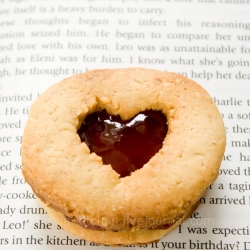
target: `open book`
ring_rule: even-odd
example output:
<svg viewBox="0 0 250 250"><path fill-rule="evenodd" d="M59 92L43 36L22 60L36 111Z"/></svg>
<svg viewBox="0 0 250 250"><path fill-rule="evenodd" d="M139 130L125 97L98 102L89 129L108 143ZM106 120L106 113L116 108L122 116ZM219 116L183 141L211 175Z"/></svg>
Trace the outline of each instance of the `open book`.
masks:
<svg viewBox="0 0 250 250"><path fill-rule="evenodd" d="M227 130L227 147L218 178L207 190L198 208L190 218L159 242L138 246L128 245L125 249L217 249L250 250L250 91L250 2L246 0L97 0L76 1L0 0L0 249L26 250L31 249L100 249L108 247L77 239L52 221L41 207L21 174L21 153L22 135L30 105L49 86L68 76L98 68L146 67L167 71L177 72L195 80L205 88L213 98L221 113Z"/></svg>

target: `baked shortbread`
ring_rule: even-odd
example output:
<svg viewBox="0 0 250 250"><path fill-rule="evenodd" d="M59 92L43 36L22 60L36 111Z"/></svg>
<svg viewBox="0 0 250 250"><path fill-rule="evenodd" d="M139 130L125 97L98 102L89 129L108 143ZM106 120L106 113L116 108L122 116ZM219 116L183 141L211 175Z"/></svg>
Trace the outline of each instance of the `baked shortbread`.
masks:
<svg viewBox="0 0 250 250"><path fill-rule="evenodd" d="M41 95L32 105L24 132L22 151L23 175L44 207L57 223L69 232L85 240L108 245L121 245L147 243L158 240L170 232L191 215L198 205L199 201L207 187L217 178L219 169L225 148L225 130L219 111L206 91L195 82L180 75L148 69L136 68L95 70L70 77L52 86ZM87 144L79 137L79 130L90 115L104 110L111 115L118 116L125 121L131 119L139 113L148 110L161 112L166 119L168 128L160 149L141 167L132 171L129 175L122 176L112 168L111 164L104 164L101 156L91 150Z"/></svg>

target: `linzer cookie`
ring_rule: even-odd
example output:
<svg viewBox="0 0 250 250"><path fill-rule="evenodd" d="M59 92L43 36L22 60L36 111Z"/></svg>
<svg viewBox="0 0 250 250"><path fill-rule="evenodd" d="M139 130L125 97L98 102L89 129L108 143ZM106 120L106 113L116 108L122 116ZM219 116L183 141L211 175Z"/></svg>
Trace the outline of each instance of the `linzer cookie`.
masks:
<svg viewBox="0 0 250 250"><path fill-rule="evenodd" d="M54 85L44 92L32 105L24 132L22 153L23 175L44 207L60 226L71 233L83 239L102 244L117 245L148 243L159 239L167 234L190 216L197 206L206 188L216 179L225 148L225 130L219 111L206 91L195 82L180 75L148 69L136 68L126 69L96 70L70 77Z"/></svg>

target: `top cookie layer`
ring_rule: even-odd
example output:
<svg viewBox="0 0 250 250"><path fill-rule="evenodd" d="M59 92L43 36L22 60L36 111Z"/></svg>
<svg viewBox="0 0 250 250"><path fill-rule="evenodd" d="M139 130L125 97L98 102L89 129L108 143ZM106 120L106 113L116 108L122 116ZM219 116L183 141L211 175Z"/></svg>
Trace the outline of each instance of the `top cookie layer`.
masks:
<svg viewBox="0 0 250 250"><path fill-rule="evenodd" d="M37 196L50 206L59 211L72 220L81 224L86 222L110 230L125 230L131 227L142 228L155 227L173 222L184 214L185 210L197 202L206 188L216 179L225 148L225 129L219 112L211 98L203 88L196 83L180 75L147 69L135 68L128 69L104 70L96 70L70 77L52 86L35 101L31 108L23 139L23 173L27 181L32 187ZM103 165L102 159L90 151L85 143L81 143L77 130L88 114L105 108L110 114L120 115L122 119L128 119L140 112L148 109L161 110L167 117L169 129L161 150L146 164L141 169L134 172L128 177L120 178L110 165Z"/></svg>

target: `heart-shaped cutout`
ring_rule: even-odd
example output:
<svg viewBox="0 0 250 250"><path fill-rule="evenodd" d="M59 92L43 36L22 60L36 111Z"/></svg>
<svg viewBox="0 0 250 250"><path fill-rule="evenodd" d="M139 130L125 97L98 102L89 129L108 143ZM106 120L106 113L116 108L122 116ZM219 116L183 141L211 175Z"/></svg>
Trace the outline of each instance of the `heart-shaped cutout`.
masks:
<svg viewBox="0 0 250 250"><path fill-rule="evenodd" d="M105 109L104 111L93 113L88 115L78 131L81 141L86 143L90 149L91 152L94 152L102 158L104 164L110 164L115 171L120 174L120 177L129 176L131 172L141 168L157 153L162 146L163 141L167 133L168 127L166 117L161 111L147 110L138 114L130 120L123 121L119 116L114 116L107 113Z"/></svg>

